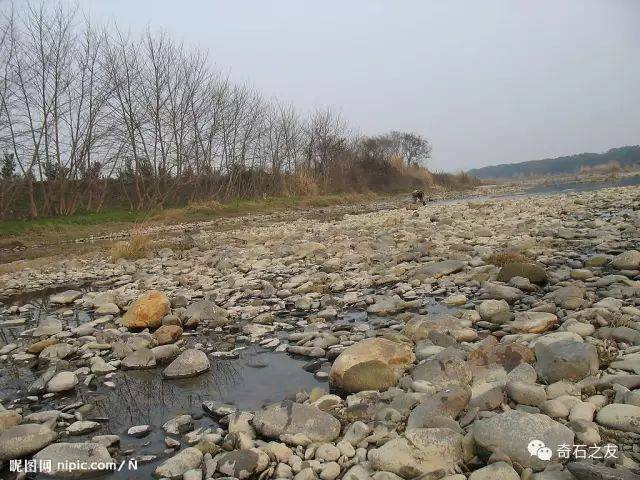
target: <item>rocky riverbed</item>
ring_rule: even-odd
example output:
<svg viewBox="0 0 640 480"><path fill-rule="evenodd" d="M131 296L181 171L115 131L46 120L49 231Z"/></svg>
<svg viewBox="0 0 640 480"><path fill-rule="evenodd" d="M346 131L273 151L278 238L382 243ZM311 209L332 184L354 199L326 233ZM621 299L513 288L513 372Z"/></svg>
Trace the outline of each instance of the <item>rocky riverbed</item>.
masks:
<svg viewBox="0 0 640 480"><path fill-rule="evenodd" d="M159 248L150 259L111 261L107 256L75 259L0 276L0 295L7 299L0 307L0 398L0 456L3 478L81 478L99 473L106 478L164 478L194 480L205 478L292 478L297 479L550 480L640 479L640 188L635 186L569 194L470 201L345 215L338 219L301 219L216 232L197 228L176 248ZM33 459L40 473L17 473Z"/></svg>

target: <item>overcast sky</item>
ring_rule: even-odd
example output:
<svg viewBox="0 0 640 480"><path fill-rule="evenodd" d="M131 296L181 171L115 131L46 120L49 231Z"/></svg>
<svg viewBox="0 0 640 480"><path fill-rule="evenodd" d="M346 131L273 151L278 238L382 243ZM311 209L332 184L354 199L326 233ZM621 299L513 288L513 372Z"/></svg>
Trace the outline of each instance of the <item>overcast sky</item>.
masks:
<svg viewBox="0 0 640 480"><path fill-rule="evenodd" d="M94 19L111 20L124 30L164 29L187 43L209 51L211 62L240 82L248 81L264 93L290 102L304 110L331 105L364 134L382 133L391 129L417 131L433 142L432 168L450 171L491 164L515 162L640 143L640 0L466 0L382 0L251 0L83 0L79 6L91 12Z"/></svg>

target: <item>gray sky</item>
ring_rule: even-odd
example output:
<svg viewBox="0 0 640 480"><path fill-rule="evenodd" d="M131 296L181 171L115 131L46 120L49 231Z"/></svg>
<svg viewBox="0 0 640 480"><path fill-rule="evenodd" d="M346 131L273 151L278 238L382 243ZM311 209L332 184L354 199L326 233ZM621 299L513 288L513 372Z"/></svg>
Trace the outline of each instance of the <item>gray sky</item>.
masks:
<svg viewBox="0 0 640 480"><path fill-rule="evenodd" d="M366 0L224 0L85 0L79 4L96 19L113 20L124 30L164 29L187 43L208 50L213 63L237 81L248 81L265 94L293 103L304 111L319 106L331 106L367 135L395 129L420 132L434 144L431 168L450 171L498 163L508 163L640 143L640 0L464 0Z"/></svg>

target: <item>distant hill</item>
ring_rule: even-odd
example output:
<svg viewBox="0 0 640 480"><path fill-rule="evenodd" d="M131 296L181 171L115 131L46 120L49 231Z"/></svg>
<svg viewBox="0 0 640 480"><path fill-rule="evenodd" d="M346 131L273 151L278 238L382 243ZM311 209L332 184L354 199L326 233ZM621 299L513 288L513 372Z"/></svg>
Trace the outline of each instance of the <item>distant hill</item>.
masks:
<svg viewBox="0 0 640 480"><path fill-rule="evenodd" d="M634 165L640 166L640 145L612 148L604 153L583 153L574 155L515 163L490 166L469 170L469 174L481 179L494 178L517 178L561 174L572 174L587 170L595 170L616 167L624 168Z"/></svg>

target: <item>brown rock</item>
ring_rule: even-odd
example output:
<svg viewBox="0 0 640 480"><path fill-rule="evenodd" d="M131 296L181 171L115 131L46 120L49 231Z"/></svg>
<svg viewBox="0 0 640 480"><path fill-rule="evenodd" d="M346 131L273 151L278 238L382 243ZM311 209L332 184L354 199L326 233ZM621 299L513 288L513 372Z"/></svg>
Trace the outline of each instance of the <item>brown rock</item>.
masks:
<svg viewBox="0 0 640 480"><path fill-rule="evenodd" d="M330 380L333 385L347 392L353 393L365 390L385 390L396 384L402 373L414 362L415 357L411 346L394 342L383 338L372 338L363 340L345 349L335 360L330 371Z"/></svg>
<svg viewBox="0 0 640 480"><path fill-rule="evenodd" d="M136 300L122 318L123 325L129 328L154 328L160 326L163 317L169 313L170 309L170 302L168 298L164 293L154 290L150 290Z"/></svg>
<svg viewBox="0 0 640 480"><path fill-rule="evenodd" d="M468 358L469 363L475 365L491 365L495 364L502 365L508 372L521 363L527 363L532 364L535 360L535 355L533 350L527 346L519 343L499 343L492 337L488 337L483 341L484 345L471 352Z"/></svg>
<svg viewBox="0 0 640 480"><path fill-rule="evenodd" d="M32 344L27 348L27 353L34 354L38 354L42 352L46 348L53 345L57 344L58 340L50 337Z"/></svg>
<svg viewBox="0 0 640 480"><path fill-rule="evenodd" d="M415 342L426 339L431 331L449 334L460 341L459 338L466 335L470 322L458 318L451 315L443 314L429 314L422 316L417 316L406 323L402 333Z"/></svg>
<svg viewBox="0 0 640 480"><path fill-rule="evenodd" d="M183 330L180 326L176 325L163 325L154 332L153 336L159 345L163 345L173 343L175 342L182 336Z"/></svg>

